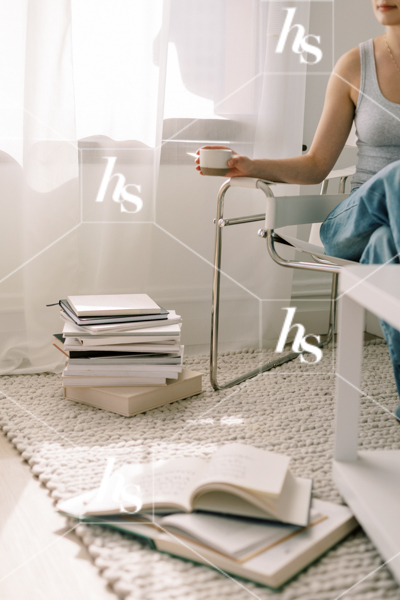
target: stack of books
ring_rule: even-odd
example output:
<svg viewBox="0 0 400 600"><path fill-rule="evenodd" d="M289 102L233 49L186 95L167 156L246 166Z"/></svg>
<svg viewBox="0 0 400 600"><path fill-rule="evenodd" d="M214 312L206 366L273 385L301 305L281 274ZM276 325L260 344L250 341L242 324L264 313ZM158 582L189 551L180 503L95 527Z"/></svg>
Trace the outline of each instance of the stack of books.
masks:
<svg viewBox="0 0 400 600"><path fill-rule="evenodd" d="M220 447L208 461L198 457L187 458L177 457L165 461L135 465L124 465L112 473L113 463L110 458L101 487L63 501L57 507L62 514L107 526L149 539L154 549L195 561L275 588L279 587L357 527L357 523L348 507L312 498L312 480L293 475L289 468L289 457L249 446L235 443ZM136 496L123 495L117 491L127 488L140 490Z"/></svg>
<svg viewBox="0 0 400 600"><path fill-rule="evenodd" d="M181 344L181 317L173 311L168 311L159 306L147 294L125 294L121 295L72 296L60 301L60 315L64 322L62 334L55 334L57 341L54 345L68 357L62 376L65 397L117 412L128 416L185 397L199 393L201 389L201 374L183 370L183 354L184 348ZM159 388L168 388L164 394Z"/></svg>

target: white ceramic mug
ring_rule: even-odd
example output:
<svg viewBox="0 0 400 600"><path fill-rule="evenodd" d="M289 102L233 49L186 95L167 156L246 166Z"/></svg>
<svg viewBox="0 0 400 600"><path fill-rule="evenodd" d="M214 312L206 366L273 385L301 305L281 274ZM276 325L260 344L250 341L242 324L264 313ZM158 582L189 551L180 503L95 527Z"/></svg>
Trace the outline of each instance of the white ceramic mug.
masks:
<svg viewBox="0 0 400 600"><path fill-rule="evenodd" d="M227 165L227 161L232 157L232 151L228 149L200 149L200 165L201 171L204 175L219 176L225 176L231 168Z"/></svg>

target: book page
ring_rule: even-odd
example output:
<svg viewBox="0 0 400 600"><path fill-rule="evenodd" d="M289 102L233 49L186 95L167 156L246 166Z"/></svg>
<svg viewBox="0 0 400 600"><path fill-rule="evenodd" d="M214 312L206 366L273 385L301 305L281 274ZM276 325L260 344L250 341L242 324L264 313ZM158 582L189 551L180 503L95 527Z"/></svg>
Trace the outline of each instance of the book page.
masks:
<svg viewBox="0 0 400 600"><path fill-rule="evenodd" d="M286 522L295 523L304 526L308 525L312 492L313 480L304 478L296 477L289 471L286 478L281 496L277 499L264 497L266 496L257 495L275 515L280 520Z"/></svg>
<svg viewBox="0 0 400 600"><path fill-rule="evenodd" d="M143 498L147 502L143 502L144 508L148 505L152 508L152 505L170 505L174 504L182 506L186 510L191 510L190 499L191 493L203 471L206 465L206 461L198 458L178 458L155 463L152 467L150 473L146 473L146 476L137 481L143 491Z"/></svg>
<svg viewBox="0 0 400 600"><path fill-rule="evenodd" d="M277 496L281 493L288 469L290 459L286 456L255 448L251 446L240 444L228 444L217 450L209 462L204 475L198 483L197 489L204 485L224 483L273 496Z"/></svg>
<svg viewBox="0 0 400 600"><path fill-rule="evenodd" d="M193 509L196 511L202 511L227 515L235 515L266 520L277 520L275 510L269 511L264 501L254 501L255 493L249 493L242 489L238 490L239 494L232 493L232 487L226 484L218 484L218 486L225 486L227 489L223 491L209 491L197 494L193 502ZM263 495L262 500L267 496Z"/></svg>
<svg viewBox="0 0 400 600"><path fill-rule="evenodd" d="M264 549L275 544L291 535L300 529L300 527L278 523L262 523L245 519L202 514L175 514L161 518L161 525L173 533L198 541L231 557L240 558L260 549Z"/></svg>
<svg viewBox="0 0 400 600"><path fill-rule="evenodd" d="M184 510L190 510L190 496L198 478L205 468L205 460L197 458L178 458L159 462L124 466L113 473L106 482L102 482L101 490L86 506L85 515L100 514L133 513L162 506L171 506L180 507Z"/></svg>

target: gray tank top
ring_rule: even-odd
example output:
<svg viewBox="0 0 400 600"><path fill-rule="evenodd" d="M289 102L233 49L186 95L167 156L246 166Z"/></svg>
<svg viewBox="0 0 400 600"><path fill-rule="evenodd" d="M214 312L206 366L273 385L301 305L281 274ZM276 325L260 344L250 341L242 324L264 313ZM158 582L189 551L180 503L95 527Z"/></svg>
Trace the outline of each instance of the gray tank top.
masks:
<svg viewBox="0 0 400 600"><path fill-rule="evenodd" d="M377 77L373 45L373 39L360 43L361 75L360 90L354 119L357 135L358 159L355 173L352 180L351 190L358 188L376 173L387 165L400 159L400 104L394 103L386 99L382 94L380 90ZM393 73L393 76L398 76L400 82L400 73Z"/></svg>

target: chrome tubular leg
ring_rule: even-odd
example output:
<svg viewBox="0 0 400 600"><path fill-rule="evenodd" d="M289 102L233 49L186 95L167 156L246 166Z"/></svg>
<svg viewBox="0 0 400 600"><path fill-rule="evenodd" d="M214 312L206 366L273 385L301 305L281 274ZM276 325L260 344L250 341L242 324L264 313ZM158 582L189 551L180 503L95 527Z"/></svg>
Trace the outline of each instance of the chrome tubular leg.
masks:
<svg viewBox="0 0 400 600"><path fill-rule="evenodd" d="M332 285L331 292L330 307L329 322L328 329L325 340L318 347L323 347L328 345L333 339L335 331L336 322L337 302L336 303L338 288L338 283L339 272L333 272ZM339 184L339 193L345 193L345 189L346 183L348 176L343 176L345 177L341 177ZM328 184L328 180L325 180L322 185L321 191L321 195L327 194Z"/></svg>
<svg viewBox="0 0 400 600"><path fill-rule="evenodd" d="M333 338L335 330L336 320L336 316L337 302L336 302L338 287L338 278L339 274L334 272L332 282L332 287L330 305L330 310L328 331L325 339L323 343L324 346L329 344Z"/></svg>
<svg viewBox="0 0 400 600"><path fill-rule="evenodd" d="M346 180L347 182L348 176L344 176L340 178L339 187L339 194L344 194L345 192Z"/></svg>
<svg viewBox="0 0 400 600"><path fill-rule="evenodd" d="M218 354L218 341L219 319L220 289L220 273L221 261L222 239L222 227L220 227L220 221L223 217L224 198L227 190L230 186L229 180L221 188L218 195L217 206L217 214L215 223L216 229L215 243L214 266L212 297L211 324L210 362L210 379L212 386L215 390L221 389L217 382Z"/></svg>
<svg viewBox="0 0 400 600"><path fill-rule="evenodd" d="M324 195L326 194L328 189L328 185L329 181L328 180L324 180L322 183L320 194L320 195Z"/></svg>
<svg viewBox="0 0 400 600"><path fill-rule="evenodd" d="M219 385L218 380L218 342L220 298L220 286L222 243L222 234L226 224L223 219L224 196L230 185L229 181L224 183L219 192L217 206L217 214L215 222L216 228L212 298L210 360L210 379L212 387L215 391L226 389L250 379L281 365L296 359L300 354L294 351L244 374L226 383ZM320 348L329 344L333 336L335 327L336 303L339 267L335 265L289 261L282 259L276 252L274 245L274 232L270 230L266 231L260 230L261 237L266 237L268 250L273 260L282 266L333 273L329 326L326 339L318 344ZM321 193L326 193L328 181L325 181ZM255 215L256 219L251 220L258 220L259 215Z"/></svg>
<svg viewBox="0 0 400 600"><path fill-rule="evenodd" d="M216 380L217 379L211 380L214 390L223 390L234 386L242 383L247 380L255 377L274 368L291 361L296 359L301 353L295 352L291 352L291 353L268 363L261 366L238 377L224 384L219 385Z"/></svg>
<svg viewBox="0 0 400 600"><path fill-rule="evenodd" d="M340 267L331 263L325 262L311 262L287 260L279 256L275 248L275 235L274 230L259 230L259 236L266 238L267 249L272 259L281 266L290 268L312 270L331 273L340 273Z"/></svg>
<svg viewBox="0 0 400 600"><path fill-rule="evenodd" d="M217 207L215 249L214 262L214 270L212 296L211 344L210 345L210 382L215 391L226 389L257 376L261 373L265 372L297 358L300 353L294 352L270 362L244 374L226 383L220 385L218 382L218 341L219 319L220 297L220 283L222 244L222 232L224 227L220 227L223 220L223 209L225 193L230 186L228 182L221 187L218 197Z"/></svg>

